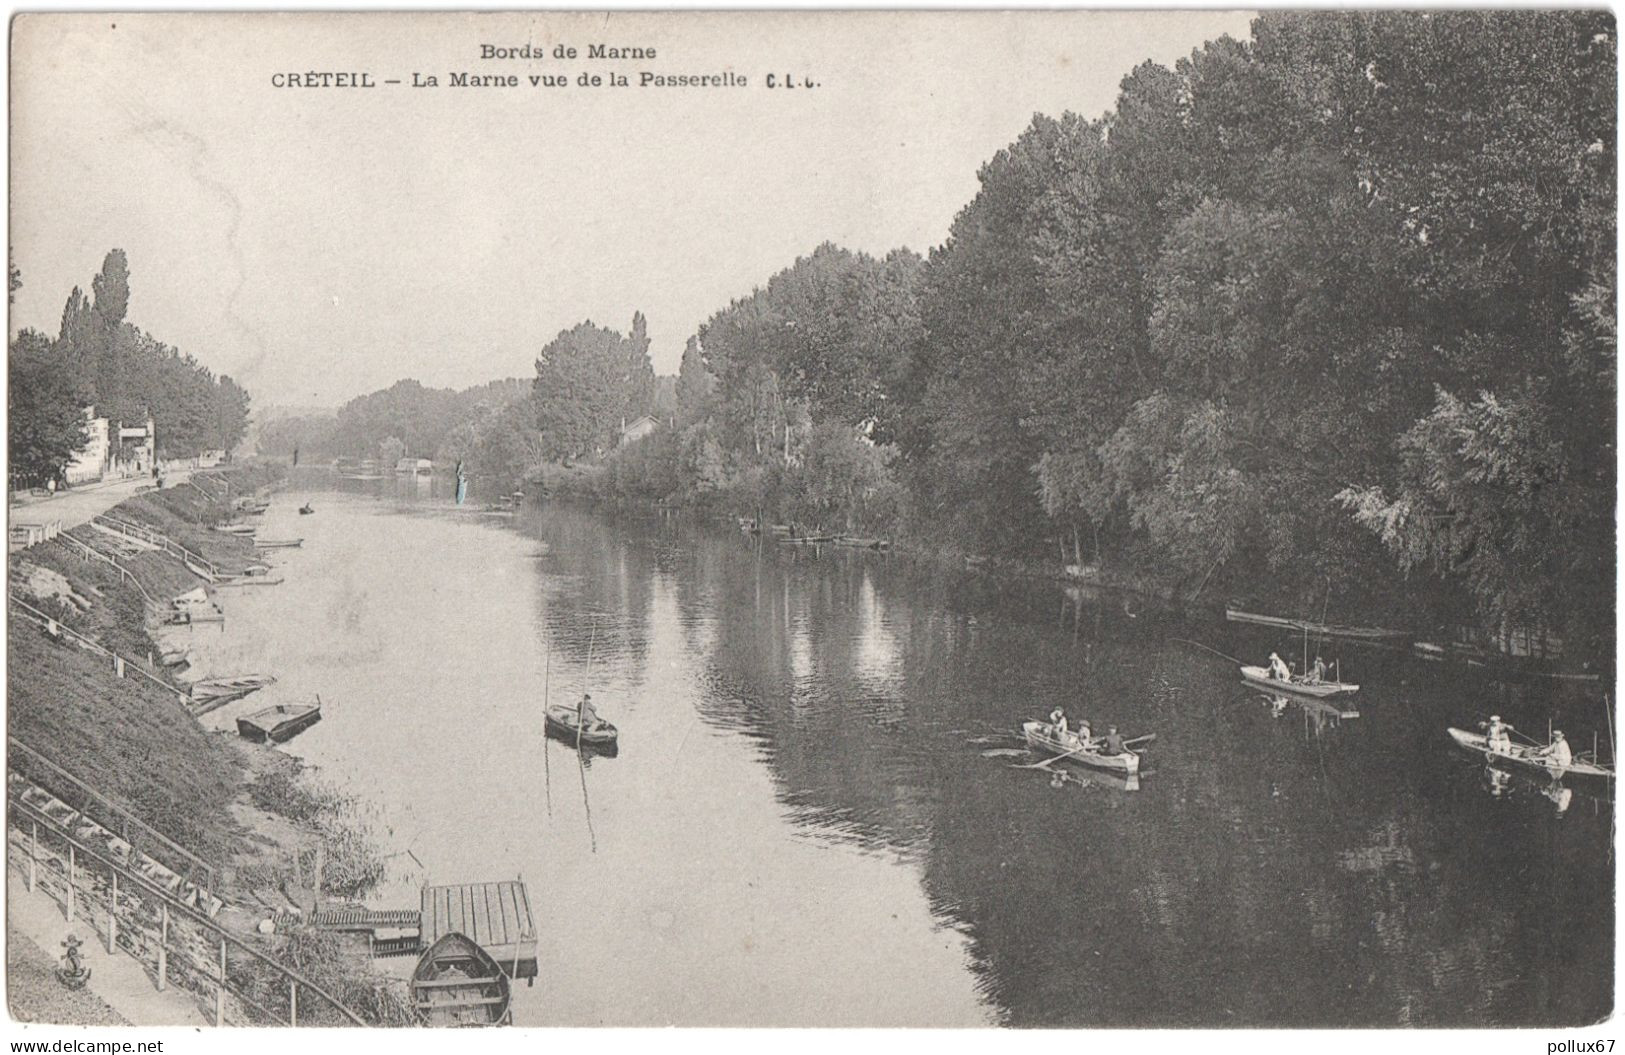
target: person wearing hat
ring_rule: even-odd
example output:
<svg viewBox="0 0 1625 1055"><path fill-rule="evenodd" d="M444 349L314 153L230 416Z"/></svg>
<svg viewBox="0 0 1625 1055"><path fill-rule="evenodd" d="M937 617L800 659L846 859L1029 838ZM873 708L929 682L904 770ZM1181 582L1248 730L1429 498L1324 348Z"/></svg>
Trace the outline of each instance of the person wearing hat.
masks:
<svg viewBox="0 0 1625 1055"><path fill-rule="evenodd" d="M1104 738L1104 748L1108 755L1120 755L1126 753L1127 749L1124 741L1115 726L1109 726L1108 731Z"/></svg>
<svg viewBox="0 0 1625 1055"><path fill-rule="evenodd" d="M1561 730L1554 730L1552 736L1552 742L1545 748L1539 754L1555 768L1567 768L1572 762L1572 753Z"/></svg>
<svg viewBox="0 0 1625 1055"><path fill-rule="evenodd" d="M586 693L578 706L578 720L581 728L585 730L591 730L596 728L602 723L591 701L590 693Z"/></svg>
<svg viewBox="0 0 1625 1055"><path fill-rule="evenodd" d="M1486 732L1486 743L1489 750L1494 754L1507 755L1511 753L1511 743L1509 733L1511 727L1503 723L1499 716L1492 715L1489 721Z"/></svg>

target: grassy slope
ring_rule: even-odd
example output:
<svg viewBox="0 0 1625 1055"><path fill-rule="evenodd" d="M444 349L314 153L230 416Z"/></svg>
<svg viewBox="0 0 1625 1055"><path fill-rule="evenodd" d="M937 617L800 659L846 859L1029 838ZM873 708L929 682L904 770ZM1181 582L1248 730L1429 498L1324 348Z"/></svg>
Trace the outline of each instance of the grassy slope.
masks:
<svg viewBox="0 0 1625 1055"><path fill-rule="evenodd" d="M127 804L137 816L211 863L223 862L235 845L236 826L227 808L237 791L243 764L225 738L207 733L166 693L140 678L116 679L105 660L79 648L50 641L37 627L14 620L8 631L8 732L65 768ZM29 761L19 756L10 762L26 774L31 770ZM52 779L53 790L64 790Z"/></svg>

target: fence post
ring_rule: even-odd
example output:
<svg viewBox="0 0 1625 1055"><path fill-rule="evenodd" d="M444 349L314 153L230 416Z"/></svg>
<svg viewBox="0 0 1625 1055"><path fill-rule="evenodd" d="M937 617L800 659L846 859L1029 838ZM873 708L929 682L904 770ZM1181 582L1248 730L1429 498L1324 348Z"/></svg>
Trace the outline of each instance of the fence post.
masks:
<svg viewBox="0 0 1625 1055"><path fill-rule="evenodd" d="M68 885L66 903L66 918L69 923L73 922L75 918L76 886L75 872L76 862L74 845L68 843Z"/></svg>
<svg viewBox="0 0 1625 1055"><path fill-rule="evenodd" d="M169 925L169 911L167 902L160 901L160 939L158 949L157 984L158 991L164 991L167 987L167 945Z"/></svg>
<svg viewBox="0 0 1625 1055"><path fill-rule="evenodd" d="M38 820L32 822L32 826L29 849L29 857L27 877L27 890L32 893L37 887L38 821Z"/></svg>
<svg viewBox="0 0 1625 1055"><path fill-rule="evenodd" d="M220 975L216 993L215 1024L218 1028L224 1026L224 1020L227 967L227 944L224 937L220 942Z"/></svg>
<svg viewBox="0 0 1625 1055"><path fill-rule="evenodd" d="M289 983L290 987L290 1026L297 1027L298 1023L298 998L297 981L290 977Z"/></svg>
<svg viewBox="0 0 1625 1055"><path fill-rule="evenodd" d="M118 873L116 867L109 865L109 872L111 879L111 893L109 903L109 909L107 939L107 949L110 955L116 953L117 931Z"/></svg>
<svg viewBox="0 0 1625 1055"><path fill-rule="evenodd" d="M125 663L122 657L114 655L114 669L116 677L121 678L125 678Z"/></svg>

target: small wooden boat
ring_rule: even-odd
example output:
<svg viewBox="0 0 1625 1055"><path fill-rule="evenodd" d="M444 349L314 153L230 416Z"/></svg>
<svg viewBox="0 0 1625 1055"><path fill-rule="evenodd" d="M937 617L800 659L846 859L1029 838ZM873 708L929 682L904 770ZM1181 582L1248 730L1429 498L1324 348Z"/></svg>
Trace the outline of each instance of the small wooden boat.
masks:
<svg viewBox="0 0 1625 1055"><path fill-rule="evenodd" d="M845 547L859 548L875 550L887 550L890 546L890 542L884 539L876 538L867 538L847 536L840 536L835 540L837 545Z"/></svg>
<svg viewBox="0 0 1625 1055"><path fill-rule="evenodd" d="M1265 667L1242 665L1240 671L1244 681L1272 692L1288 692L1318 698L1325 698L1353 694L1359 690L1359 685L1337 681L1306 682L1301 680L1283 681L1271 677Z"/></svg>
<svg viewBox="0 0 1625 1055"><path fill-rule="evenodd" d="M282 743L315 724L321 718L321 705L319 699L313 703L282 704L269 707L237 719L236 723L240 736L255 742Z"/></svg>
<svg viewBox="0 0 1625 1055"><path fill-rule="evenodd" d="M192 684L189 694L195 699L210 699L220 696L235 694L244 695L276 682L275 676L269 675L252 674L233 677L202 679Z"/></svg>
<svg viewBox="0 0 1625 1055"><path fill-rule="evenodd" d="M1024 737L1030 748L1052 754L1065 754L1059 761L1071 761L1084 765L1125 774L1138 774L1140 758L1138 753L1126 750L1119 754L1107 754L1099 750L1076 743L1064 743L1054 736L1049 725L1035 721L1027 721L1021 725Z"/></svg>
<svg viewBox="0 0 1625 1055"><path fill-rule="evenodd" d="M1380 640L1406 638L1410 636L1409 631L1335 624L1328 624L1249 612L1230 606L1226 610L1226 620L1281 628L1316 635L1361 640Z"/></svg>
<svg viewBox="0 0 1625 1055"><path fill-rule="evenodd" d="M814 536L787 537L777 540L781 544L799 545L808 544L823 544L835 542L838 537L834 535L818 535Z"/></svg>
<svg viewBox="0 0 1625 1055"><path fill-rule="evenodd" d="M303 538L296 538L292 539L254 539L254 547L263 549L276 548L296 548L302 545Z"/></svg>
<svg viewBox="0 0 1625 1055"><path fill-rule="evenodd" d="M256 529L253 525L243 524L229 524L227 525L218 525L213 529L217 532L240 536L253 534Z"/></svg>
<svg viewBox="0 0 1625 1055"><path fill-rule="evenodd" d="M545 711L545 731L557 739L572 745L578 742L583 746L607 753L618 746L618 731L613 724L600 720L597 724L579 732L579 714L576 707L566 704L548 706Z"/></svg>
<svg viewBox="0 0 1625 1055"><path fill-rule="evenodd" d="M315 511L312 504L308 503L298 509L299 515L309 515L314 514Z"/></svg>
<svg viewBox="0 0 1625 1055"><path fill-rule="evenodd" d="M1615 770L1577 756L1566 766L1556 764L1553 760L1541 756L1539 748L1516 744L1511 745L1506 753L1492 751L1488 745L1488 738L1484 734L1474 733L1451 727L1447 732L1458 745L1485 756L1489 761L1514 763L1540 769L1559 777L1573 775L1598 777L1614 779Z"/></svg>
<svg viewBox="0 0 1625 1055"><path fill-rule="evenodd" d="M414 1008L422 1023L432 1027L472 1027L510 1024L510 981L496 960L470 938L455 932L444 935L425 951L414 971L410 984Z"/></svg>

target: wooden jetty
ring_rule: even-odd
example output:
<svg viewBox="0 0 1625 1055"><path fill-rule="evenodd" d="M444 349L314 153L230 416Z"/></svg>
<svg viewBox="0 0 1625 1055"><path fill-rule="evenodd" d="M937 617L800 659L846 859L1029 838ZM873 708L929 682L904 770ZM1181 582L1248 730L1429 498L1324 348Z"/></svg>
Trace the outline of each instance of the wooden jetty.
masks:
<svg viewBox="0 0 1625 1055"><path fill-rule="evenodd" d="M446 935L460 933L468 936L483 949L513 978L534 979L538 974L537 951L537 931L526 887L522 880L422 887L420 914L422 946L431 947Z"/></svg>

